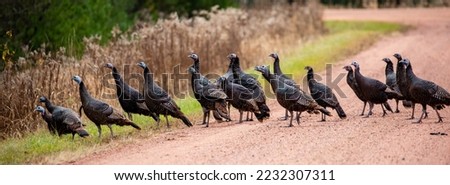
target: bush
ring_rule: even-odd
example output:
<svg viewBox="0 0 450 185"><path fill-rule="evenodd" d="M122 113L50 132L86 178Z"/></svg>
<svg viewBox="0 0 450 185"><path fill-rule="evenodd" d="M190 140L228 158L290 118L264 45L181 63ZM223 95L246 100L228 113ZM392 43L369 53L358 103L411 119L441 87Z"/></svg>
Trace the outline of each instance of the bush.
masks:
<svg viewBox="0 0 450 185"><path fill-rule="evenodd" d="M26 45L33 50L38 48L45 43L46 49L53 51L57 51L59 47L63 47L67 48L67 53L72 56L81 56L84 49L83 38L95 35L101 35L101 43L106 43L111 37L111 31L114 26L118 26L122 31L127 29L133 24L140 11L148 9L155 20L164 13L177 12L181 15L192 15L192 10L204 9L208 9L212 6L217 4L224 8L235 4L233 0L217 0L211 1L207 0L195 1L171 0L166 1L146 0L81 0L77 1L69 0L5 0L0 2L1 19L6 21L0 22L0 44L9 43L9 49L2 48L2 51L7 50L14 51L18 54L13 56L15 60L24 55L21 48L22 45ZM9 38L4 34L10 30L15 37ZM4 63L0 67L0 71L3 71Z"/></svg>
<svg viewBox="0 0 450 185"><path fill-rule="evenodd" d="M111 35L110 32L113 26L117 25L122 29L126 29L133 23L134 15L127 13L132 10L136 0L84 0L80 1L64 0L19 0L15 1L9 1L5 4L2 19L9 20L0 27L1 34L11 30L15 35L13 45L13 50L20 51L20 46L24 44L29 45L30 48L35 49L39 48L44 42L49 50L55 51L60 47L67 47L69 55L81 55L84 48L82 40L83 37L98 34L102 36L102 42L106 42Z"/></svg>

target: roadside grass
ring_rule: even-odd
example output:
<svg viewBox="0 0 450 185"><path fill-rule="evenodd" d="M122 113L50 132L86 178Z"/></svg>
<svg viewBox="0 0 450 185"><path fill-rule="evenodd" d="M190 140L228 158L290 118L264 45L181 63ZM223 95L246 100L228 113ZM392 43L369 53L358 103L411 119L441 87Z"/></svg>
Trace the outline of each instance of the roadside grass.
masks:
<svg viewBox="0 0 450 185"><path fill-rule="evenodd" d="M88 138L83 139L77 136L72 140L72 135L66 135L61 138L50 135L43 125L36 133L31 133L20 139L8 139L0 142L0 164L56 164L62 162L69 162L81 157L97 152L115 147L119 147L137 140L145 139L161 132L165 132L175 129L185 127L182 123L169 117L172 126L169 130L166 127L165 117L161 117L159 128L156 125L155 121L148 117L137 115L133 115L133 121L142 127L142 131L137 131L133 128L129 127L125 127L113 126L113 130L116 137L111 141L109 129L107 126L102 126L102 138L98 138L98 132L95 125L83 116L83 120L86 125L86 129L92 135ZM393 23L356 21L326 21L325 24L329 32L295 49L287 56L280 56L280 62L283 72L287 74L292 74L294 79L297 81L303 77L305 73L304 67L308 65L312 67L317 71L321 71L325 68L325 64L336 62L361 51L374 43L382 36L397 31L404 31L409 27ZM195 99L190 97L182 100L177 100L178 105L194 124L199 124L201 119L202 114L201 107ZM248 69L248 73L257 74L253 69ZM263 82L266 90L270 89L267 83ZM267 64L271 65L272 61L268 59ZM38 124L45 124L43 121Z"/></svg>

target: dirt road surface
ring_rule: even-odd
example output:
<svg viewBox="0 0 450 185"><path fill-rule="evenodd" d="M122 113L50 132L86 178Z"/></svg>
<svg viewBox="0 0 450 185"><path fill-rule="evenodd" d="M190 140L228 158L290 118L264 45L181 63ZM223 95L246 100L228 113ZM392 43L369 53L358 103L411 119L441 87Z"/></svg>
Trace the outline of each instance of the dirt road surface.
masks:
<svg viewBox="0 0 450 185"><path fill-rule="evenodd" d="M359 114L363 104L356 97L343 79L338 85L347 97L339 97L340 101L348 116L346 120L339 120L335 113L327 122L318 122L320 115L309 115L304 112L301 124L290 128L287 121L276 121L285 112L275 100L268 101L272 111L271 119L263 123L253 122L246 122L242 124L228 123L211 123L210 128L197 125L192 128L185 128L163 133L151 138L88 156L70 164L450 164L450 137L444 135L438 136L429 134L438 132L450 134L450 108L440 111L445 123L436 123L437 117L434 111L429 107L429 118L424 120L422 124L413 124L408 119L412 110L400 107L401 113L389 114L383 119L380 106L374 107L374 115L369 118L362 118ZM413 25L415 29L383 38L371 47L364 51L347 59L333 64L333 77L346 72L341 68L354 60L359 61L364 75L385 81L384 72L385 63L380 60L386 56L396 61L391 55L398 52L411 59L414 71L418 76L435 82L450 91L450 9L386 9L384 10L325 10L324 19L355 20L373 20L390 21ZM420 115L421 107L416 109L416 118ZM234 120L237 120L237 112L233 112ZM395 108L395 101L390 101L391 106Z"/></svg>

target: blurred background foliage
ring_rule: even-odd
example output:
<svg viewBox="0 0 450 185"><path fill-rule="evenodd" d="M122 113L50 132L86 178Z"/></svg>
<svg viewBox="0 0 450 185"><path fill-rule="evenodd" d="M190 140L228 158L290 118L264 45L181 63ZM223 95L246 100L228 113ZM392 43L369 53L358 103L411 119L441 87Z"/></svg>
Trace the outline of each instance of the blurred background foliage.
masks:
<svg viewBox="0 0 450 185"><path fill-rule="evenodd" d="M287 3L291 4L295 2L303 4L309 0L289 0L285 1L263 0L0 0L0 51L2 55L0 65L0 72L4 69L6 65L14 63L19 57L24 55L23 47L26 46L25 50L35 50L45 44L44 48L50 51L57 51L61 47L65 47L68 55L72 56L81 57L84 50L83 38L95 35L101 36L101 43L106 43L111 37L111 31L116 25L123 31L128 30L137 21L154 21L173 12L177 12L179 16L192 16L198 10L207 10L216 5L221 8L234 7L257 8L271 6L277 3ZM381 7L418 6L448 6L450 0L319 0L322 4L335 7L372 8Z"/></svg>
<svg viewBox="0 0 450 185"><path fill-rule="evenodd" d="M222 8L238 5L236 0L198 0L194 1L176 0L63 0L0 0L0 37L2 60L0 67L0 71L4 68L7 62L16 61L18 57L23 55L22 47L27 46L26 50L35 50L45 43L45 48L51 51L56 51L61 47L65 47L68 55L80 57L84 51L83 37L94 35L99 35L103 44L111 38L111 31L116 25L123 31L129 29L137 19L149 19L156 20L160 17L172 12L176 12L181 16L191 16L194 10L208 9L214 5L218 5Z"/></svg>

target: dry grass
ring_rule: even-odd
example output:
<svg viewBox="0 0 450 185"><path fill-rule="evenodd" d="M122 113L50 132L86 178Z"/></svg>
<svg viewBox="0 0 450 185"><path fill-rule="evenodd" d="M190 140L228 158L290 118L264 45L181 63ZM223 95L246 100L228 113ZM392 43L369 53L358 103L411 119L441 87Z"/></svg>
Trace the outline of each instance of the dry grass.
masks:
<svg viewBox="0 0 450 185"><path fill-rule="evenodd" d="M277 6L267 10L248 10L244 11L236 9L218 10L213 8L211 12L200 12L198 16L190 19L179 18L174 14L168 19L158 21L155 25L147 23L138 23L133 30L126 33L121 33L116 29L112 31L114 36L113 40L105 46L99 46L97 37L85 38L86 46L85 54L79 61L66 56L64 49L51 54L43 50L27 52L27 56L20 59L19 63L23 63L22 68L29 68L20 71L6 70L0 76L0 103L0 138L20 137L43 126L43 121L33 110L38 103L37 98L42 95L49 97L55 104L66 106L76 110L80 105L77 86L71 81L72 75L81 75L92 95L118 107L118 103L115 97L115 89L110 72L102 67L105 62L112 62L124 75L125 80L138 89L142 88L142 70L136 66L137 60L144 60L155 74L161 85L176 97L182 92L188 92L187 79L179 87L173 87L170 73L178 69L181 73L181 77L187 78L186 69L192 62L187 58L188 52L195 51L201 58L201 65L202 73L221 74L226 70L228 63L226 57L229 53L234 52L240 55L244 69L267 60L267 55L274 51L281 53L289 52L291 47L295 46L307 39L323 32L322 11L318 4L312 4L305 6L293 6L287 7Z"/></svg>

